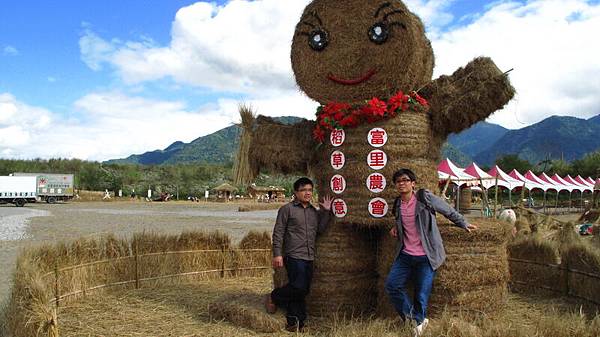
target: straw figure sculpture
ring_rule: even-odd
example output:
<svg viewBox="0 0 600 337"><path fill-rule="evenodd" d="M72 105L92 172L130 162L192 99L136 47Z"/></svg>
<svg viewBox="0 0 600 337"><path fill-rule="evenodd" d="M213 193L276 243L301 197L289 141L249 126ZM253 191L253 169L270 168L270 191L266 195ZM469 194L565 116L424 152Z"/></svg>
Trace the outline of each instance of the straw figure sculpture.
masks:
<svg viewBox="0 0 600 337"><path fill-rule="evenodd" d="M437 169L441 147L449 134L459 132L484 119L507 104L515 93L507 76L487 57L476 58L450 76L444 76L432 81L434 54L420 19L399 0L315 0L307 5L296 27L291 46L291 63L298 86L309 97L320 103L316 121L304 121L293 126L280 124L267 117L257 116L249 153L253 170L265 169L277 172L306 174L315 178L318 195L334 195L346 204L334 201L333 209L336 217L328 232L318 238L314 280L308 300L309 312L330 312L333 307L344 313L372 312L388 301L382 285L391 264L395 245L387 233L395 221L390 211L397 193L391 180L394 171L403 167L413 170L418 176L418 187L436 191L438 184ZM492 223L483 227L480 232L483 241L474 243L489 255L482 260L475 258L479 252L474 252L466 265L461 265L462 258L449 258L448 273L458 282L465 274L479 273L479 263L486 264L481 274L498 267L503 275L494 274L495 280L485 287L466 286L452 292L441 287L442 295L433 295L432 301L443 304L468 306L473 297L479 298L493 289L495 301L505 296L507 270L505 248L504 226ZM466 236L456 236L457 227L442 230L447 245L459 247L473 242L460 243ZM367 181L372 173L380 173L388 182L380 191L370 191ZM369 206L374 198L382 198L387 204L387 216L375 217ZM388 138L384 144L367 141L374 127L383 129ZM340 174L345 180L345 189L341 192L332 188L333 178ZM346 163L333 165L335 150L343 153ZM381 165L381 155L373 156L372 150L384 151L387 165ZM336 143L342 128L345 136L342 144ZM440 275L438 283L453 283Z"/></svg>

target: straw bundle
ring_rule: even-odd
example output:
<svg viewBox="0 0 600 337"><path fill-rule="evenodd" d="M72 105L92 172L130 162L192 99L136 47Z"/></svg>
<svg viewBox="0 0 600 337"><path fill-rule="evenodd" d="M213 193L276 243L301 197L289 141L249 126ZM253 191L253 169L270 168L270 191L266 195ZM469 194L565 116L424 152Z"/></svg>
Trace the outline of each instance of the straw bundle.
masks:
<svg viewBox="0 0 600 337"><path fill-rule="evenodd" d="M297 84L311 98L323 104L332 101L341 101L351 103L359 102L374 97L387 97L399 90L406 92L419 88L431 79L434 62L433 52L429 41L425 36L423 24L420 19L409 11L401 1L393 1L391 6L378 12L378 18L373 17L383 2L372 0L348 0L344 1L328 0L315 0L306 7L300 21L297 25L292 44L291 60ZM406 29L399 26L390 27L390 36L384 44L376 44L370 41L366 33L370 27L383 19L384 15L401 9L402 13L389 15L389 22L401 22ZM313 29L308 25L313 25L327 31L328 46L318 53L309 46L309 35ZM326 77L331 74L340 79L358 79L372 70L376 72L369 80L355 85L345 85L336 83Z"/></svg>
<svg viewBox="0 0 600 337"><path fill-rule="evenodd" d="M446 306L452 309L460 309L466 311L481 311L486 312L499 309L506 300L507 293L506 289L509 278L506 246L510 225L494 220L478 218L471 222L477 224L479 229L470 233L455 227L451 227L447 219L439 219L438 226L443 238L447 256L445 264L440 267L437 272L430 301L433 309L430 314L435 315L441 313L440 309ZM393 317L397 315L385 293L384 284L397 249L397 241L384 231L379 242L377 268L380 278L378 282L378 302L377 313L385 317ZM489 304L493 300L493 305Z"/></svg>
<svg viewBox="0 0 600 337"><path fill-rule="evenodd" d="M226 320L237 326L246 328L255 331L265 333L271 333L283 330L285 321L285 317L280 312L275 315L270 315L266 313L262 302L263 297L257 293L227 295L215 301L209 305L209 314L212 319L221 320Z"/></svg>
<svg viewBox="0 0 600 337"><path fill-rule="evenodd" d="M262 116L258 116L256 120L256 128L254 132L248 154L250 165L257 170L264 169L285 174L292 173L306 174L316 145L312 137L312 132L314 125L314 121L305 121L292 125L287 125L279 123L268 117Z"/></svg>
<svg viewBox="0 0 600 337"><path fill-rule="evenodd" d="M600 251L592 246L581 243L566 247L563 253L561 254L563 265L570 269L568 280L569 290L569 295L587 299L593 302L597 305L600 305Z"/></svg>
<svg viewBox="0 0 600 337"><path fill-rule="evenodd" d="M478 57L462 68L458 69L450 76L441 76L419 92L429 101L431 108L434 130L444 138L451 133L457 133L486 118L494 112L500 109L511 100L515 93L514 89L510 84L508 77L501 72L490 58L484 57Z"/></svg>
<svg viewBox="0 0 600 337"><path fill-rule="evenodd" d="M267 231L260 232L252 230L246 234L242 239L238 245L239 249L268 249L272 248L271 236Z"/></svg>
<svg viewBox="0 0 600 337"><path fill-rule="evenodd" d="M564 278L563 271L557 267L560 262L557 243L544 239L539 235L532 235L519 238L508 246L509 256L514 259L524 260L534 262L530 263L512 260L509 262L511 278L511 289L528 293L565 293L567 285Z"/></svg>
<svg viewBox="0 0 600 337"><path fill-rule="evenodd" d="M259 173L257 168L252 166L249 156L250 146L252 140L255 118L255 114L252 110L252 107L241 103L238 107L241 119L241 122L238 126L242 128L240 136L238 151L236 155L236 160L234 161L233 176L234 184L239 185L248 185Z"/></svg>
<svg viewBox="0 0 600 337"><path fill-rule="evenodd" d="M336 313L340 314L351 315L371 312L374 307L376 298L374 285L376 280L374 248L375 237L374 232L344 227L337 223L332 223L326 233L318 237L316 245L317 255L314 266L314 281L307 302L310 312L319 315L328 316Z"/></svg>

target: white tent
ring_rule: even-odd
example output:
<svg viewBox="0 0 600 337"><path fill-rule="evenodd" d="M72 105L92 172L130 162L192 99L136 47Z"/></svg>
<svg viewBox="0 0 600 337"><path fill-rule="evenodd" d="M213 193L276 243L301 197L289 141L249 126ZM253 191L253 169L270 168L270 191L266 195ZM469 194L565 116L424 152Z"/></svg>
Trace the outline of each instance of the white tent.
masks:
<svg viewBox="0 0 600 337"><path fill-rule="evenodd" d="M482 188L488 189L493 186L495 186L495 182L496 178L490 175L486 172L481 169L474 161L471 165L464 169L464 172L476 178L480 179L480 185L483 184Z"/></svg>
<svg viewBox="0 0 600 337"><path fill-rule="evenodd" d="M513 169L508 175L524 183L524 187L530 191L536 189L544 190L543 186L537 182L529 179L524 176L515 169Z"/></svg>
<svg viewBox="0 0 600 337"><path fill-rule="evenodd" d="M452 182L460 186L464 185L469 186L474 186L479 184L478 180L479 179L475 177L464 172L464 170L460 168L448 159L444 159L438 166L438 177L442 173L448 175Z"/></svg>

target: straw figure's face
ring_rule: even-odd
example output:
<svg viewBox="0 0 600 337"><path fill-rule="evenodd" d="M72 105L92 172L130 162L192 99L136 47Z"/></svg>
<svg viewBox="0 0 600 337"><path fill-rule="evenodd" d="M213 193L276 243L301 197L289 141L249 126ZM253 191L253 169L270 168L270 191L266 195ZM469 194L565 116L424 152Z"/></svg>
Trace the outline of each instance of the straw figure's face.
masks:
<svg viewBox="0 0 600 337"><path fill-rule="evenodd" d="M423 25L419 18L410 12L400 0L314 0L305 9L294 34L291 55L292 65L298 85L308 96L322 104L334 101L354 103L375 97L388 97L400 90L407 92L417 89L431 81L434 59L430 43L425 35Z"/></svg>

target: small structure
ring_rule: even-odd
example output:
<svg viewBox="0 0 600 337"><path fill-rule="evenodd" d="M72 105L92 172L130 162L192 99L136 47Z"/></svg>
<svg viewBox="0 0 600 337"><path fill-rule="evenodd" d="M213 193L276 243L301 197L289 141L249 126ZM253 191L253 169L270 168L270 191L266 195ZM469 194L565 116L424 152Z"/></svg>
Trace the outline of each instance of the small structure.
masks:
<svg viewBox="0 0 600 337"><path fill-rule="evenodd" d="M216 193L217 197L217 201L227 202L232 199L233 195L237 190L237 188L227 183L223 183L223 184L218 186L213 189Z"/></svg>
<svg viewBox="0 0 600 337"><path fill-rule="evenodd" d="M255 199L259 201L285 201L285 188L278 186L272 186L264 187L253 184L248 187L247 192L250 198Z"/></svg>

